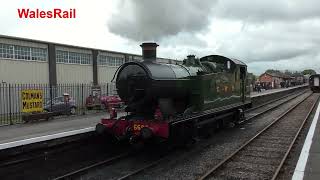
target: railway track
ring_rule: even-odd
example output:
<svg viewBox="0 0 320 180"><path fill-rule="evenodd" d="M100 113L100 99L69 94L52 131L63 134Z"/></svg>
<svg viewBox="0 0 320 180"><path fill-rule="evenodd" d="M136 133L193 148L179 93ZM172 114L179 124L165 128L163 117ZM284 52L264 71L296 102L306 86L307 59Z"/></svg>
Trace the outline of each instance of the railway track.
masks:
<svg viewBox="0 0 320 180"><path fill-rule="evenodd" d="M93 170L102 166L112 166L119 161L129 158L131 153L124 153L124 154L109 158L80 169L73 171L61 176L55 178L55 180L68 179L72 179L75 177L79 177L87 172ZM305 91L302 92L297 94L291 94L287 96L283 97L277 99L263 104L258 107L253 108L246 112L251 112L258 111L258 113L256 113L248 118L247 120L251 120L280 106L287 102L288 102L305 93ZM163 157L157 159L139 166L139 167L122 174L117 174L117 177L113 177L112 179L116 179L120 180L129 179L134 177L158 165L163 162L168 161L172 161L167 156L163 156ZM202 145L202 148L198 148L196 149L201 149L206 146L209 146L209 144L205 145ZM198 150L194 150L187 153L193 153ZM276 105L270 106L275 102L277 102ZM265 107L268 106L267 108Z"/></svg>
<svg viewBox="0 0 320 180"><path fill-rule="evenodd" d="M132 158L133 154L129 153L125 153L110 158L102 161L83 168L76 170L55 178L52 180L61 180L78 179L82 179L85 177L89 177L90 180L91 175L87 176L86 173L91 170L93 171L98 168L102 166L106 167L107 166L111 166L118 167L117 163L125 163L123 162L131 158ZM113 171L105 171L109 173L107 176L104 172L104 175L108 177L103 177L103 179L113 179L122 180L129 179L134 176L145 171L146 170L155 166L164 161L169 160L168 156L164 155L159 157L161 158L156 158L156 160L149 160L141 164L138 164L137 167L133 167L131 170L127 170L131 168L125 168L122 172L118 170L118 171L111 172ZM93 177L94 179L94 174Z"/></svg>
<svg viewBox="0 0 320 180"><path fill-rule="evenodd" d="M251 112L257 110L259 110L259 113L253 114L255 115L248 117L246 121L249 120L253 119L270 111L294 99L301 95L306 93L308 91L304 91L297 94L290 94L286 96L267 102L257 107L249 109L247 112ZM160 163L161 162L166 161L167 157L164 157L143 167L138 169L119 178L117 179L119 180L123 180L130 179L141 173L145 172L149 169L154 167ZM194 150L188 153L189 154L194 153L200 149L206 148L206 147L211 145L209 144L204 144L200 147L202 148L197 148L197 150ZM275 102L277 102L277 104L273 106L269 106ZM188 155L184 155L182 158L184 158L188 157ZM176 158L179 159L182 157L180 157ZM313 107L315 105L314 103ZM292 109L295 107L291 108Z"/></svg>
<svg viewBox="0 0 320 180"><path fill-rule="evenodd" d="M230 155L224 159L218 164L209 170L199 178L199 180L210 179L276 179L283 165L301 130L311 113L319 99L319 95L315 94L311 94L278 117L273 120L271 124L266 127Z"/></svg>
<svg viewBox="0 0 320 180"><path fill-rule="evenodd" d="M73 179L73 178L82 174L88 171L93 169L104 165L105 166L109 165L117 161L119 161L126 158L130 156L130 152L125 152L125 153L117 155L107 159L101 161L88 166L84 167L80 169L75 170L68 173L54 178L53 180L58 180Z"/></svg>
<svg viewBox="0 0 320 180"><path fill-rule="evenodd" d="M22 157L17 157L19 158L12 157L8 159L1 159L0 168L4 168L9 166L13 166L19 164L25 163L33 160L40 159L46 159L46 158L54 155L55 154L62 153L69 150L77 148L79 148L85 144L83 143L72 143L67 145L66 145L63 147L45 148L34 152L31 152L23 154Z"/></svg>
<svg viewBox="0 0 320 180"><path fill-rule="evenodd" d="M309 90L304 90L300 92L293 92L279 98L274 99L269 101L267 101L264 103L260 104L245 111L245 112L249 112L259 108L267 105L278 101L289 97L292 96L298 95L299 93L299 95L304 93Z"/></svg>
<svg viewBox="0 0 320 180"><path fill-rule="evenodd" d="M309 90L306 90L299 93L290 94L286 96L270 101L267 102L255 107L249 109L245 111L246 115L246 118L244 122L247 121L251 120L270 111L275 109L280 106L290 101L307 92Z"/></svg>
<svg viewBox="0 0 320 180"><path fill-rule="evenodd" d="M117 180L124 180L129 179L141 173L142 173L151 168L154 167L160 163L165 161L168 160L169 160L169 158L165 156L165 157L159 159L148 164L147 164L144 166L133 171L126 174L122 176L117 178Z"/></svg>

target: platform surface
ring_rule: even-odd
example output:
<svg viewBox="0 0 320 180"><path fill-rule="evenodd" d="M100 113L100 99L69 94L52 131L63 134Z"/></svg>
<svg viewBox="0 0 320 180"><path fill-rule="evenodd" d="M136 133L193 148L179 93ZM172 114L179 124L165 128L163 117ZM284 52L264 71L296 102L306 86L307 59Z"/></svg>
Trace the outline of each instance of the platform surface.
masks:
<svg viewBox="0 0 320 180"><path fill-rule="evenodd" d="M77 134L86 133L84 132L94 131L95 125L99 122L102 117L109 117L108 113L104 112L104 113L85 115L86 116L81 116L67 117L55 119L47 121L34 122L25 124L20 124L0 127L0 150L23 145L44 141L57 138L65 137ZM300 86L295 86L297 87L277 89L267 90L260 93L253 92L251 97L255 97L259 96L273 93L299 87ZM126 113L118 113L118 116L122 116Z"/></svg>
<svg viewBox="0 0 320 180"><path fill-rule="evenodd" d="M263 90L260 92L259 93L255 91L256 92L252 92L250 93L251 97L255 97L265 95L274 93L288 90L298 88L304 86L308 85L307 84L303 84L303 85L296 86L285 88L271 89L267 90Z"/></svg>
<svg viewBox="0 0 320 180"><path fill-rule="evenodd" d="M66 117L45 121L34 122L30 123L7 126L0 127L0 150L18 146L21 145L29 144L57 138L66 137L72 135L83 133L85 132L94 131L96 124L104 117L109 117L108 113L104 113L94 114L83 116ZM119 116L123 115L123 113L118 113Z"/></svg>
<svg viewBox="0 0 320 180"><path fill-rule="evenodd" d="M320 116L319 117L320 111L320 105L318 102L318 106L310 127L302 149L296 166L295 171L292 177L293 180L320 180L320 118L319 120Z"/></svg>

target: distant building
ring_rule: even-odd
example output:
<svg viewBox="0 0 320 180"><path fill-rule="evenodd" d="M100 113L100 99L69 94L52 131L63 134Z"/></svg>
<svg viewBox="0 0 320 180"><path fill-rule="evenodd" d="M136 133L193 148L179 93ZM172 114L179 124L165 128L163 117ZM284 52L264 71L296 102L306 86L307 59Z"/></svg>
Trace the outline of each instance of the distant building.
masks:
<svg viewBox="0 0 320 180"><path fill-rule="evenodd" d="M264 89L278 88L286 86L291 84L292 78L289 76L283 73L271 73L265 72L259 76L259 81L262 87L266 88Z"/></svg>
<svg viewBox="0 0 320 180"><path fill-rule="evenodd" d="M293 81L291 82L295 84L292 85L300 85L304 83L306 83L308 78L307 78L303 75L299 73L295 73L297 74L293 74L292 77Z"/></svg>

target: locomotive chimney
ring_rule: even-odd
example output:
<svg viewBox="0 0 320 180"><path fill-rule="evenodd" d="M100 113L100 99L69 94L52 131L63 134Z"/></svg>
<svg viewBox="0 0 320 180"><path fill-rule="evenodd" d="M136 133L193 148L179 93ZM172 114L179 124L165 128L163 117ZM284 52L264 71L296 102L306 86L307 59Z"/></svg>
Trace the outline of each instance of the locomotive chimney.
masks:
<svg viewBox="0 0 320 180"><path fill-rule="evenodd" d="M156 60L156 49L158 45L159 44L149 42L147 43L143 43L140 45L142 48L142 54L144 61L148 61L152 62Z"/></svg>

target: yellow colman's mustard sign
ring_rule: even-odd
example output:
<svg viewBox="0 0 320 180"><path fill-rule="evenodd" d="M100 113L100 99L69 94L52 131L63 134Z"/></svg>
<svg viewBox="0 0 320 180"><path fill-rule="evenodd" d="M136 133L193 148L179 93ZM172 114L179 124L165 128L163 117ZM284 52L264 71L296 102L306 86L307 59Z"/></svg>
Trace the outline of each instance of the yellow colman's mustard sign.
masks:
<svg viewBox="0 0 320 180"><path fill-rule="evenodd" d="M43 91L41 90L28 89L26 90L22 90L22 112L32 112L43 111Z"/></svg>

